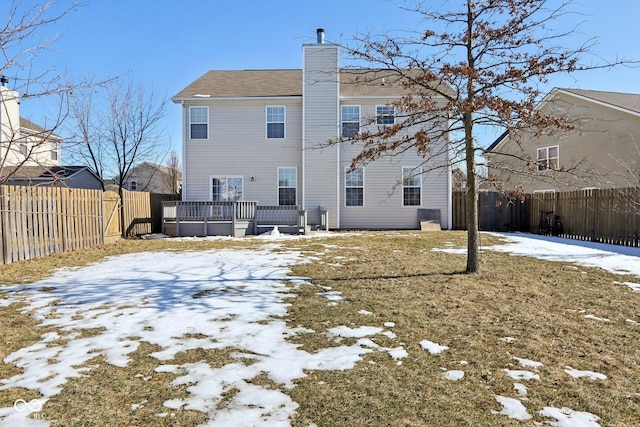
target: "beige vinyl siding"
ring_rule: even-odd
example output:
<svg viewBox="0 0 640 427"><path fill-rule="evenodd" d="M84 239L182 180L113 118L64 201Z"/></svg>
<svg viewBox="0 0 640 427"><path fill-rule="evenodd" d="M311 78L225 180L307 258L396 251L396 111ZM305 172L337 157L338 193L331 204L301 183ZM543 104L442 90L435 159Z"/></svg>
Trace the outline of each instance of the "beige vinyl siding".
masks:
<svg viewBox="0 0 640 427"><path fill-rule="evenodd" d="M304 79L303 88L304 110L304 144L303 148L304 164L303 172L304 192L304 206L308 211L308 219L311 224L320 222L318 206L322 206L329 210L329 227L333 228L341 226L339 222L340 208L339 199L341 192L339 188L338 146L317 148L338 137L340 115L338 101L338 47L331 45L304 45Z"/></svg>
<svg viewBox="0 0 640 427"><path fill-rule="evenodd" d="M300 148L302 135L301 116L301 101L299 97L284 99L266 99L217 101L209 103L209 140L187 140L184 159L186 188L183 200L210 200L210 176L242 176L244 180L244 199L258 201L262 204L277 204L277 167L296 167L301 170L301 152ZM266 105L284 105L286 109L286 139L266 139ZM189 108L185 107L186 115ZM256 180L251 181L252 175Z"/></svg>
<svg viewBox="0 0 640 427"><path fill-rule="evenodd" d="M449 180L446 153L428 164L438 163L442 167L431 172L426 172L427 166L423 167L424 173L421 178L422 183L421 206L403 206L402 167L419 167L425 160L416 153L407 153L390 158L381 159L365 166L364 207L345 207L344 202L344 172L341 177L341 228L356 228L379 229L399 228L414 229L418 228L418 209L441 209L441 226L446 229L450 227L448 223L449 211ZM392 100L387 98L364 98L359 100L350 99L342 102L343 105L361 105L362 124L369 118L375 118L376 106L388 104ZM341 171L349 167L352 159L359 153L361 146L357 144L346 143L341 145L340 159Z"/></svg>
<svg viewBox="0 0 640 427"><path fill-rule="evenodd" d="M529 156L534 164L534 171L527 171L525 162L497 154L490 155L492 163L501 164L506 171L491 168L490 173L502 179L509 177L511 182L522 184L527 192L546 190L566 191L585 188L613 188L634 185L630 179L624 165L633 165L637 169L640 165L640 152L638 148L640 139L640 117L618 109L587 101L561 92L554 100L543 107L543 112L558 111L565 112L575 118L573 122L574 129L536 138L531 135L510 136L496 152L520 156ZM538 171L535 165L538 148L559 146L559 166L571 173L555 172L550 170Z"/></svg>

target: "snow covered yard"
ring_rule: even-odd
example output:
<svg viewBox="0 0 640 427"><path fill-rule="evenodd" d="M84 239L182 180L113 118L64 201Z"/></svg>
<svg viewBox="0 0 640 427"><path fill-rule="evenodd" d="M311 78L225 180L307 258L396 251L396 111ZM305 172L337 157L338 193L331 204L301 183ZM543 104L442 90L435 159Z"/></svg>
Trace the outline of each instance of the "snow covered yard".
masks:
<svg viewBox="0 0 640 427"><path fill-rule="evenodd" d="M44 332L35 342L6 356L3 363L18 366L18 373L0 379L0 425L23 426L67 425L71 422L87 422L90 412L100 412L100 401L92 401L88 388L103 369L107 384L109 376L136 391L102 408L120 424L151 425L273 426L378 425L461 425L466 418L478 425L543 425L574 426L622 425L640 414L640 360L637 355L640 341L640 249L579 245L559 239L520 235L485 235L483 259L484 275L473 283L461 273L464 233L422 233L400 232L307 237L267 236L256 238L253 247L211 250L146 252L116 256L81 268L63 269L37 283L0 287L0 308L16 308L35 319ZM575 264L543 264L534 258ZM596 267L614 272L620 280L608 273L587 267Z"/></svg>

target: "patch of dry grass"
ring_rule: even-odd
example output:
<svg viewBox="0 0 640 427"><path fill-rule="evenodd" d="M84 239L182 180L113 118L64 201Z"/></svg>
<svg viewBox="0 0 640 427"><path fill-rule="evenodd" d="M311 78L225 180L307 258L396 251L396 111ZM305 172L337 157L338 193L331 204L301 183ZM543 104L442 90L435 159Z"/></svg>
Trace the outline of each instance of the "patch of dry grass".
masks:
<svg viewBox="0 0 640 427"><path fill-rule="evenodd" d="M312 285L302 285L294 290L298 297L290 299L288 326L312 328L316 333L303 333L291 339L310 352L338 344L323 332L335 326L382 326L386 322L394 322L395 339L377 335L372 339L384 347L404 347L410 355L399 363L384 352L372 352L351 371L314 371L286 392L301 406L291 422L295 426L397 426L526 425L550 420L537 414L546 406L584 411L599 415L602 426L633 426L640 417L640 326L626 320L640 321L640 294L612 282L639 280L564 263L554 263L489 251L483 252L481 273L465 276L465 256L431 251L435 248L466 247L466 233L372 232L334 238L287 241L283 244L315 258L312 262L293 267L293 275L311 278ZM170 384L176 374L154 372L159 362L148 355L159 349L143 342L126 368L113 367L97 356L85 377L69 380L61 393L46 404L41 415L56 425L196 425L207 420L198 411L170 410L162 406L165 399L188 396L185 387ZM46 276L59 267L82 266L106 256L138 251L191 250L255 246L263 243L248 239L229 241L125 241L79 253L69 253L0 267L0 283L30 282ZM504 369L522 369L514 356L541 362L539 381L521 381L529 390L524 403L534 419L523 423L491 412L503 409L494 396L519 397ZM0 308L0 357L36 342L44 331L15 305ZM166 363L186 363L204 360L213 367L232 362L228 352L191 350ZM37 393L21 390L0 391L0 406L10 406L15 399L38 398ZM571 378L565 371L567 366L608 375L605 382ZM449 350L433 356L419 345L424 339L448 346ZM341 293L345 300L333 305L319 294L325 286ZM443 378L442 370L463 369L465 377L456 383ZM0 364L0 379L19 373L14 365ZM482 245L498 244L498 237L483 235ZM270 388L278 387L267 378L259 377L253 380ZM587 319L588 314L610 321ZM372 315L358 314L364 309Z"/></svg>
<svg viewBox="0 0 640 427"><path fill-rule="evenodd" d="M177 377L173 373L156 373L155 369L158 365L158 360L148 355L161 349L143 342L140 347L130 355L132 360L127 368L119 368L109 364L100 356L88 362L91 369L81 378L70 379L64 387L63 391L50 400L39 415L42 419L49 420L53 426L93 425L98 426L116 425L161 426L192 426L204 423L207 417L201 412L181 409L175 410L164 408L163 404L167 399L188 397L187 386L171 386L171 381ZM206 355L201 354L197 356L207 359Z"/></svg>
<svg viewBox="0 0 640 427"><path fill-rule="evenodd" d="M0 361L2 361L10 354L22 348L27 347L40 340L40 334L45 332L43 329L38 327L36 320L18 311L22 306L14 305L7 307L0 307ZM17 399L22 399L26 401L40 397L38 392L30 390L11 388L13 389L0 390L0 407L11 407ZM5 378L9 378L20 373L20 369L12 364L0 363L0 379Z"/></svg>
<svg viewBox="0 0 640 427"><path fill-rule="evenodd" d="M311 277L313 283L341 292L348 302L332 306L315 294L321 290L308 286L292 302L290 324L319 330L339 325L357 326L366 325L380 326L389 321L394 322L393 332L399 337L390 343L374 338L381 346L402 345L410 353L400 366L385 353L376 353L350 371L312 373L292 390L292 398L301 405L295 425L304 426L312 421L320 425L404 425L408 426L519 425L523 423L490 412L503 409L495 399L496 395L517 398L513 380L506 376L505 369L522 370L514 356L544 363L539 369L540 381L522 381L528 388L526 406L536 422L550 421L536 414L546 406L565 407L600 415L602 425L632 426L640 419L640 327L625 320L640 320L638 306L640 295L612 282L626 279L598 270L487 251L482 254L482 272L476 275L464 275L465 256L430 251L447 246L465 247L464 233L411 234L403 233L379 233L349 239L343 248L332 247L320 261L295 267L294 274ZM607 374L607 381L575 380L565 372L566 366ZM449 346L450 350L432 356L418 344L425 339ZM297 338L304 348L315 349L326 345L319 334ZM462 369L466 375L460 382L452 382L441 377L444 369ZM495 237L483 235L483 245L498 243ZM609 322L585 318L588 313ZM360 309L372 312L371 316L358 315ZM517 340L510 343L500 338L513 337Z"/></svg>

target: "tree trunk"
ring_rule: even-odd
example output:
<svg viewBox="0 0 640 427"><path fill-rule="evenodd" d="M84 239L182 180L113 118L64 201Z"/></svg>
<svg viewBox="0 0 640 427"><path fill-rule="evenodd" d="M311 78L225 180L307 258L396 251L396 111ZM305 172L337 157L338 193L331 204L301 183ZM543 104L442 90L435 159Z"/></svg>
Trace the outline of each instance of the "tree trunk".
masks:
<svg viewBox="0 0 640 427"><path fill-rule="evenodd" d="M479 271L479 235L478 212L477 208L478 200L478 192L476 186L468 187L468 191L466 195L466 215L468 230L468 238L467 247L468 251L466 273L475 273ZM472 181L476 181L474 177Z"/></svg>
<svg viewBox="0 0 640 427"><path fill-rule="evenodd" d="M466 273L475 273L479 271L479 232L478 203L478 189L475 171L476 167L475 156L475 150L473 138L473 119L471 113L465 115L464 119L465 135L465 143L467 175L466 212L465 211L468 233L467 252L467 262Z"/></svg>
<svg viewBox="0 0 640 427"><path fill-rule="evenodd" d="M466 112L463 116L463 120L465 135L465 150L467 173L466 216L468 233L467 252L467 262L466 273L475 273L479 271L479 235L478 204L478 191L476 175L475 148L473 130L474 119L473 114L473 107L476 94L474 84L474 73L469 73L467 80L467 107ZM473 10L476 4L471 0L467 0L467 61L468 69L475 71L475 58L473 49L474 43L474 15Z"/></svg>

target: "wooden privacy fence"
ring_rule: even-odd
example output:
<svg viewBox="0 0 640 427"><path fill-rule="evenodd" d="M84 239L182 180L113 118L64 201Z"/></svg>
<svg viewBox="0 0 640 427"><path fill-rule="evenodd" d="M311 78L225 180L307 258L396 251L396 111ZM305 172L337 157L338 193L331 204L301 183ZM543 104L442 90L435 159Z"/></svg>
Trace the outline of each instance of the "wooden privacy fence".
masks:
<svg viewBox="0 0 640 427"><path fill-rule="evenodd" d="M549 215L559 215L563 226L562 236L576 239L629 246L639 246L640 230L640 188L628 188L624 189L595 189L556 193L537 194L531 197L530 207L531 215L529 226L532 231L537 229L541 214L553 212Z"/></svg>
<svg viewBox="0 0 640 427"><path fill-rule="evenodd" d="M124 191L122 203L117 193L94 190L47 187L0 186L0 264L35 258L69 250L85 249L99 244L111 242L120 238L123 234L129 236L159 231L161 227L161 201L173 199L173 195L158 195L149 193ZM119 212L123 205L122 216Z"/></svg>
<svg viewBox="0 0 640 427"><path fill-rule="evenodd" d="M577 239L630 246L640 246L640 188L600 190L596 189L553 193L527 194L524 201L514 198L508 198L496 192L480 192L478 206L480 229L486 231L512 231L537 232L541 217L559 215L563 228L561 236ZM466 203L464 191L453 191L453 229L466 229L465 207Z"/></svg>
<svg viewBox="0 0 640 427"><path fill-rule="evenodd" d="M479 226L480 230L489 231L524 231L529 232L530 196L523 201L516 198L509 198L497 192L489 192L481 191L479 194L478 206ZM466 220L466 193L463 191L454 191L452 195L452 228L458 230L463 230L467 229Z"/></svg>
<svg viewBox="0 0 640 427"><path fill-rule="evenodd" d="M3 263L7 263L49 255L58 252L87 248L104 242L103 233L102 200L102 192L98 190L83 190L63 188L8 186L0 186L0 238L1 242L0 253Z"/></svg>

